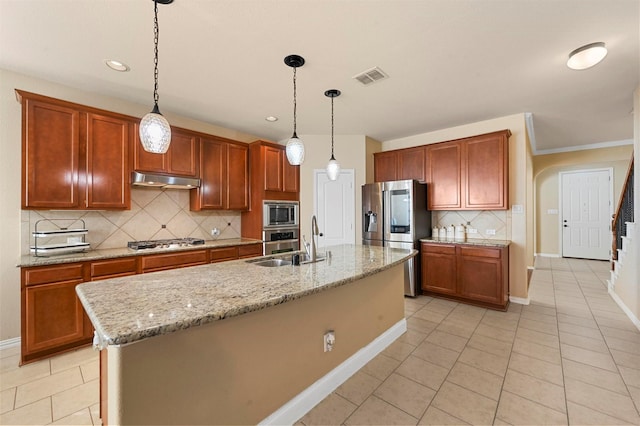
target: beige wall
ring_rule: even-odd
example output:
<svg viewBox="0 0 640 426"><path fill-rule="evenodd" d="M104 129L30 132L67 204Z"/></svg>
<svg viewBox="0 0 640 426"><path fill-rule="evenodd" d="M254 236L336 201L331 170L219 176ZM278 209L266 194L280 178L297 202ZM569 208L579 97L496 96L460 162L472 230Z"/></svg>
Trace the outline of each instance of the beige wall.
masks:
<svg viewBox="0 0 640 426"><path fill-rule="evenodd" d="M374 153L382 151L382 143L376 140L366 136L366 164L365 183L372 183L375 181L374 176Z"/></svg>
<svg viewBox="0 0 640 426"><path fill-rule="evenodd" d="M108 347L109 401L108 424L256 424L395 325L404 320L403 264L348 284L266 309L122 346ZM336 339L333 352L323 352L323 335L328 330L334 330Z"/></svg>
<svg viewBox="0 0 640 426"><path fill-rule="evenodd" d="M509 140L509 167L510 171L509 188L510 205L522 205L524 209L524 214L513 214L510 210L507 214L510 219L510 230L506 231L504 235L510 235L511 244L510 251L510 296L526 299L528 294L527 283L527 268L533 265L533 242L531 238L532 230L527 224L532 221L532 198L533 190L531 178L531 153L528 147L528 142L524 114L513 115L451 128L383 142L383 151L405 148L450 140L507 129L513 133Z"/></svg>
<svg viewBox="0 0 640 426"><path fill-rule="evenodd" d="M549 214L548 210L560 210L559 187L559 173L567 171L609 168L613 168L613 209L617 206L622 186L624 182L632 154L633 145L622 146L534 156L533 160L535 195L535 250L536 254L551 255L561 255L560 232L560 223L561 219L559 214Z"/></svg>
<svg viewBox="0 0 640 426"><path fill-rule="evenodd" d="M20 279L18 266L22 250L20 229L21 225L21 106L16 100L14 89L20 89L107 110L140 117L149 111L151 105L137 105L121 100L98 95L0 69L0 182L2 182L0 189L0 226L3 243L0 247L0 341L18 337L20 333ZM173 125L217 135L244 142L249 142L260 138L232 130L174 115L162 109L169 122Z"/></svg>
<svg viewBox="0 0 640 426"><path fill-rule="evenodd" d="M305 159L300 168L300 218L301 235L306 235L307 241L310 241L311 219L313 214L314 196L314 169L325 170L331 155L331 140L329 135L299 135L305 146ZM362 239L360 209L361 203L361 185L365 183L366 157L365 137L360 135L334 135L334 154L342 169L354 169L355 215L355 242L359 243Z"/></svg>

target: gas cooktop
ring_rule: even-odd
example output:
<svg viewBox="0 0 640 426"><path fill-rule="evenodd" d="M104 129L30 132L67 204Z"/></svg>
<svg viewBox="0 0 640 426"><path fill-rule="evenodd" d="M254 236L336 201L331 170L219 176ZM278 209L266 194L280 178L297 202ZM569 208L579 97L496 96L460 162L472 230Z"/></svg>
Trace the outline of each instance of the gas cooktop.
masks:
<svg viewBox="0 0 640 426"><path fill-rule="evenodd" d="M201 245L205 242L203 239L195 238L179 238L177 239L149 240L150 241L134 241L128 242L128 248L136 250L146 249L163 248L185 247L192 246Z"/></svg>

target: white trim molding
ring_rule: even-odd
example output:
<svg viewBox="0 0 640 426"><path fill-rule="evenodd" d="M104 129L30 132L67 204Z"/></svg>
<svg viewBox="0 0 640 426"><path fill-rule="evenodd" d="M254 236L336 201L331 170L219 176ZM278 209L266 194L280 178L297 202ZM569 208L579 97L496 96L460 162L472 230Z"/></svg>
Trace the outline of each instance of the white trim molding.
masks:
<svg viewBox="0 0 640 426"><path fill-rule="evenodd" d="M636 327L640 332L640 321L633 313L624 303L616 293L609 287L609 294L629 318Z"/></svg>
<svg viewBox="0 0 640 426"><path fill-rule="evenodd" d="M529 305L530 303L530 299L529 297L525 298L522 298L513 296L509 296L509 301L513 303L524 305Z"/></svg>
<svg viewBox="0 0 640 426"><path fill-rule="evenodd" d="M21 342L21 338L20 337L16 337L14 338L8 339L0 341L0 351L3 350L11 348L17 346L19 346Z"/></svg>
<svg viewBox="0 0 640 426"><path fill-rule="evenodd" d="M560 254L546 253L537 253L533 256L545 257L552 258L559 258L561 257Z"/></svg>
<svg viewBox="0 0 640 426"><path fill-rule="evenodd" d="M259 425L276 425L293 424L327 396L403 334L407 331L407 320L403 318L367 345L292 399L259 423Z"/></svg>

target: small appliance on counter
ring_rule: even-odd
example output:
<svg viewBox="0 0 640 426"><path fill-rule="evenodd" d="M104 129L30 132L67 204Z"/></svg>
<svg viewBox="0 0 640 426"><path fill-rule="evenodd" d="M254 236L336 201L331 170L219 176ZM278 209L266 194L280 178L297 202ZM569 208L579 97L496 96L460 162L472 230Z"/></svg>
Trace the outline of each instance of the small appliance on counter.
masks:
<svg viewBox="0 0 640 426"><path fill-rule="evenodd" d="M87 251L91 245L84 240L88 232L84 220L80 219L41 219L36 222L32 235L34 239L34 245L30 247L30 252L37 257L47 257L53 255L64 254Z"/></svg>
<svg viewBox="0 0 640 426"><path fill-rule="evenodd" d="M419 239L431 236L431 212L427 210L427 186L415 180L403 180L366 184L362 186L363 245L372 245L396 248L419 249ZM420 270L419 255L405 262L405 296L416 296L420 276Z"/></svg>

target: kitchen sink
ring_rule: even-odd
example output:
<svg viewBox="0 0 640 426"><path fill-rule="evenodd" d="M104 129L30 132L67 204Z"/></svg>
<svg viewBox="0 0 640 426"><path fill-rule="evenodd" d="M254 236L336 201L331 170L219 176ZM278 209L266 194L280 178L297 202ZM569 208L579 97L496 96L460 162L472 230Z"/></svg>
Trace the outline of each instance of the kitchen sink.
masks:
<svg viewBox="0 0 640 426"><path fill-rule="evenodd" d="M289 256L277 258L259 259L254 259L248 260L245 262L259 266L266 267L277 267L289 265L292 265L292 255L287 255ZM300 258L300 264L304 264L313 263L325 260L325 256L317 256L316 262L312 262L307 254L302 253L299 254Z"/></svg>
<svg viewBox="0 0 640 426"><path fill-rule="evenodd" d="M265 260L264 260L252 262L249 262L254 264L254 265L266 267L276 267L288 265L291 265L291 261L289 258L288 260L284 259L267 259Z"/></svg>

